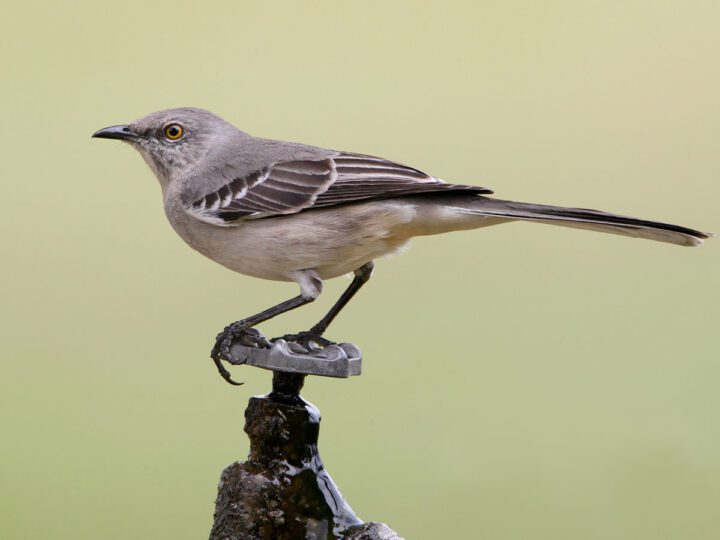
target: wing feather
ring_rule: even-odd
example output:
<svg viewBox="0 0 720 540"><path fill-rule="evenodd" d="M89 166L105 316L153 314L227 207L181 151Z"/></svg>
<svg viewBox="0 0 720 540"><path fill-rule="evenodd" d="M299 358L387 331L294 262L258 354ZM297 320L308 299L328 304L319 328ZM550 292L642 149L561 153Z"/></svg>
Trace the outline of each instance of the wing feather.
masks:
<svg viewBox="0 0 720 540"><path fill-rule="evenodd" d="M468 191L483 194L493 193L489 189L476 186L448 184L419 170L380 158L358 154L339 153L330 157L279 162L245 176L234 178L217 190L194 201L187 209L191 214L204 221L216 224L231 225L238 220L291 214L314 208L321 208L362 201L384 199L390 197L442 191Z"/></svg>

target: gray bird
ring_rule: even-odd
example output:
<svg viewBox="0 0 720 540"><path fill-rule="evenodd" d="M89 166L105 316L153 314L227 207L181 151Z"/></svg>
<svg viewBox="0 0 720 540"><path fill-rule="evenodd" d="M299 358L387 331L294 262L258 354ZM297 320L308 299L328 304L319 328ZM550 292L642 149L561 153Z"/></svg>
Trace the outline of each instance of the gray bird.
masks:
<svg viewBox="0 0 720 540"><path fill-rule="evenodd" d="M300 341L328 344L321 336L335 317L370 277L375 259L400 250L412 237L485 227L518 220L566 226L690 246L700 245L710 234L675 225L638 219L592 210L515 202L487 197L492 191L484 187L448 183L412 167L369 155L331 150L295 143L252 137L210 112L194 108L179 108L155 112L131 123L100 129L92 137L123 140L139 151L160 182L166 215L175 231L194 249L236 272L264 279L296 282L300 288L300 295L228 326L218 337L212 356L223 378L232 382L219 360L227 357L231 341L259 323L315 300L321 293L324 280L354 272L353 281L321 321L307 331L293 336Z"/></svg>

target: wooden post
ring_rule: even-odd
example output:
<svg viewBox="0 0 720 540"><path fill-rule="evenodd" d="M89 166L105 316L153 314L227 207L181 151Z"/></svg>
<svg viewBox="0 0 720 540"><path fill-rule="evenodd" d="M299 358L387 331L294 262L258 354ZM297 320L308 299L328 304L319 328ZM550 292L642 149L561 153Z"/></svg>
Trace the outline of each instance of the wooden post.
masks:
<svg viewBox="0 0 720 540"><path fill-rule="evenodd" d="M319 455L317 446L320 420L319 410L299 395L305 376L275 371L273 377L273 389L270 395L250 398L245 414L245 429L251 444L248 458L245 462L232 464L222 472L210 540L328 540L337 538L359 540L403 540L386 525L379 523L363 523L348 505L325 469Z"/></svg>

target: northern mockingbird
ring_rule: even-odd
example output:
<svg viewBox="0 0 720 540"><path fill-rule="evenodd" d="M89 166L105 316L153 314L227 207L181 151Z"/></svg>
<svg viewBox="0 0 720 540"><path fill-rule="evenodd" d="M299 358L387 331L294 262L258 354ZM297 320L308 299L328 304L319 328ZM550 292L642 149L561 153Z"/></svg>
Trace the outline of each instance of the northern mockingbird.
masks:
<svg viewBox="0 0 720 540"><path fill-rule="evenodd" d="M710 235L690 228L585 209L558 207L488 198L492 191L480 186L447 183L414 168L373 156L325 149L301 144L253 137L207 111L191 107L158 111L128 124L99 129L92 137L123 140L139 151L160 182L165 212L173 228L192 248L236 272L264 279L297 282L301 294L257 314L229 325L218 337L212 356L222 375L229 381L229 375L219 362L226 357L233 339L257 324L315 300L320 294L325 280L353 272L356 277L327 314L308 331L294 337L305 342L329 343L321 338L330 323L370 277L375 259L399 250L413 237L479 228L518 220L574 227L696 247Z"/></svg>

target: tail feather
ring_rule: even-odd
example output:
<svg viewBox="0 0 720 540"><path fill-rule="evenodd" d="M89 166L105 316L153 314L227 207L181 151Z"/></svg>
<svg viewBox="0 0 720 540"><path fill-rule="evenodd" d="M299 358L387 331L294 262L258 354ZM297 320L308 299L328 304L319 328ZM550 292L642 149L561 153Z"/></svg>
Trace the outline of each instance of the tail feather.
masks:
<svg viewBox="0 0 720 540"><path fill-rule="evenodd" d="M561 207L517 202L476 196L472 201L466 198L462 208L465 212L486 216L533 221L575 228L585 229L653 240L686 246L696 246L702 244L703 240L712 236L711 234L672 224L645 220L588 209Z"/></svg>

